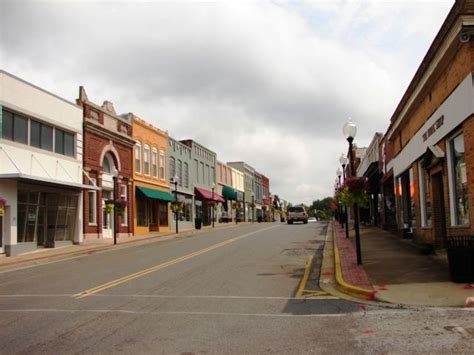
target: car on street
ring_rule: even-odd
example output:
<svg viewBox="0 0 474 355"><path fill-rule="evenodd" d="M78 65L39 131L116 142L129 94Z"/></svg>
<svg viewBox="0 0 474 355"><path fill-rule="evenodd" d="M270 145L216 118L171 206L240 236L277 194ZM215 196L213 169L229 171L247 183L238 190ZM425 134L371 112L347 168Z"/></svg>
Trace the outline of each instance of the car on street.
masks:
<svg viewBox="0 0 474 355"><path fill-rule="evenodd" d="M316 217L312 216L313 217L309 217L308 220L309 223L313 223L317 222L317 221Z"/></svg>
<svg viewBox="0 0 474 355"><path fill-rule="evenodd" d="M303 206L293 206L288 208L287 213L287 223L289 224L293 224L293 222L303 222L304 224L308 223L308 215L306 211Z"/></svg>

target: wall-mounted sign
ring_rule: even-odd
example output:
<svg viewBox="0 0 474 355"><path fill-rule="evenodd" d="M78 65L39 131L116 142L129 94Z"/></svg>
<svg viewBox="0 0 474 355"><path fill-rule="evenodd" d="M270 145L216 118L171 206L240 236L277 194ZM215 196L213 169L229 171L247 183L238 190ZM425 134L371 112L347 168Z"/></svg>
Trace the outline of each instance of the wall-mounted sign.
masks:
<svg viewBox="0 0 474 355"><path fill-rule="evenodd" d="M423 142L424 142L431 136L436 132L436 130L440 128L444 123L444 115L443 115L435 121L423 134L422 136L423 138Z"/></svg>

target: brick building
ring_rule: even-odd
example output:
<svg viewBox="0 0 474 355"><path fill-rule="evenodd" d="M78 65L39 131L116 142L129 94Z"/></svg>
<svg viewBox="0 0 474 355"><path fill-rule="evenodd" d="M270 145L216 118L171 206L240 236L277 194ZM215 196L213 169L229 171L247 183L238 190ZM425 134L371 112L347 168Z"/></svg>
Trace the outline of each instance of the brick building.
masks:
<svg viewBox="0 0 474 355"><path fill-rule="evenodd" d="M132 123L130 117L117 115L112 102L106 101L100 106L92 102L88 98L84 88L80 87L77 103L83 108L84 130L84 168L85 172L84 183L98 187L99 191L90 191L84 195L84 211L83 226L85 242L101 239L112 239L115 233L117 237L133 235L133 217L132 190L132 155L134 144L132 137ZM113 212L109 202L124 200L126 205L122 211Z"/></svg>
<svg viewBox="0 0 474 355"><path fill-rule="evenodd" d="M429 49L391 119L383 142L393 150L393 157L387 164L387 171L393 171L397 213L397 227L408 237L412 236L419 242L431 244L437 247L443 246L445 239L451 235L470 234L474 232L473 216L474 210L474 107L473 103L474 37L474 25L471 18L474 13L474 1L456 1Z"/></svg>

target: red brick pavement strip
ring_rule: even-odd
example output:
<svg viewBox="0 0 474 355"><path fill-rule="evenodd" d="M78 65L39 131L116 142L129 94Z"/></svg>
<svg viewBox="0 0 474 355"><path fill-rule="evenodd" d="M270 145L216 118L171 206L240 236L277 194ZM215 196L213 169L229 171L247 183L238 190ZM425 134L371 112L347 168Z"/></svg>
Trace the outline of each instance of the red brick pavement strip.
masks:
<svg viewBox="0 0 474 355"><path fill-rule="evenodd" d="M340 227L337 223L333 223L336 229L337 246L338 246L341 263L343 277L346 282L357 287L368 289L372 289L373 287L369 279L367 274L361 265L357 265L357 260L355 247L352 240L345 237L345 230Z"/></svg>

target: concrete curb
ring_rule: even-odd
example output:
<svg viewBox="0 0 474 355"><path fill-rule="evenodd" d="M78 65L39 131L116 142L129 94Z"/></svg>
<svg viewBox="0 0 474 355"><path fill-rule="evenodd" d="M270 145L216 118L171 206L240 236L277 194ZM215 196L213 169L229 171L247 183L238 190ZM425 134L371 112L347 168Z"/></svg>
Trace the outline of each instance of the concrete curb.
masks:
<svg viewBox="0 0 474 355"><path fill-rule="evenodd" d="M335 276L337 286L340 291L349 295L360 299L369 300L375 300L376 291L355 286L348 283L344 280L342 270L338 247L337 244L337 238L335 237L335 233L334 222L332 222L332 228L334 247Z"/></svg>
<svg viewBox="0 0 474 355"><path fill-rule="evenodd" d="M0 264L0 271L8 269L19 265L40 263L46 260L60 260L83 255L98 253L104 251L121 249L127 247L131 247L140 243L153 242L162 242L173 239L177 237L184 237L209 231L231 228L251 224L247 222L242 222L238 224L228 224L220 226L216 226L216 228L206 228L198 230L194 229L184 231L179 233L169 232L163 234L139 238L140 239L125 240L119 241L117 245L112 244L92 245L89 247L85 244L85 249L81 250L74 250L45 255L34 255L36 256L22 255L17 257L26 257L23 259L14 259Z"/></svg>

